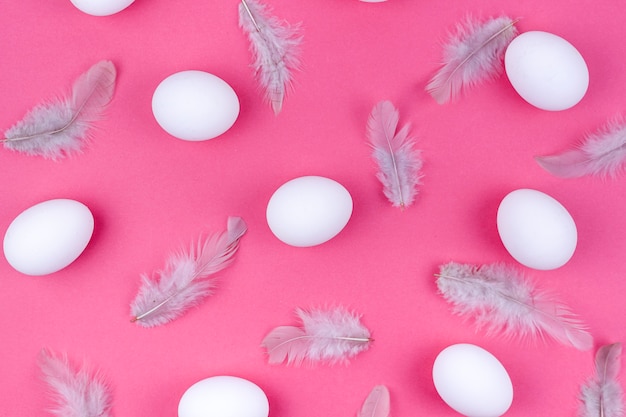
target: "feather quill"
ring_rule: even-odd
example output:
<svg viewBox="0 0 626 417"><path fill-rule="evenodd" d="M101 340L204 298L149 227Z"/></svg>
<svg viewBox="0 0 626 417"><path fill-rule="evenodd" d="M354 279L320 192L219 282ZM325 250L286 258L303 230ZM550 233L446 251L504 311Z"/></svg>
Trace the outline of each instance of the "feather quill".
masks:
<svg viewBox="0 0 626 417"><path fill-rule="evenodd" d="M623 394L622 389L617 379L620 371L622 347L621 342L603 346L596 352L595 365L596 371L594 377L589 380L581 389L581 399L582 403L579 415L582 417L620 417L624 415Z"/></svg>
<svg viewBox="0 0 626 417"><path fill-rule="evenodd" d="M100 374L89 372L85 367L75 370L71 367L66 356L59 357L46 350L42 350L39 360L39 364L43 377L49 388L56 404L51 412L60 417L110 417L112 402L109 388Z"/></svg>
<svg viewBox="0 0 626 417"><path fill-rule="evenodd" d="M414 140L409 134L409 125L405 125L398 132L399 113L390 101L382 101L374 106L368 120L367 127L367 135L373 150L373 157L378 167L377 177L383 185L383 192L394 207L407 207L413 203L417 194L421 177L420 173L423 163L420 150L414 149Z"/></svg>
<svg viewBox="0 0 626 417"><path fill-rule="evenodd" d="M453 305L454 312L462 316L473 316L479 328L485 328L488 333L500 333L506 336L533 337L543 338L548 336L563 344L570 345L580 350L590 350L593 344L593 339L579 319L564 305L547 292L536 288L532 282L519 269L506 265L497 263L478 267L473 265L450 262L441 266L436 282L440 293L444 299Z"/></svg>
<svg viewBox="0 0 626 417"><path fill-rule="evenodd" d="M580 177L584 176L615 177L626 169L626 121L611 121L594 133L587 135L579 145L575 148L556 155L544 156L539 156L535 158L538 164L547 171L556 176L566 178Z"/></svg>
<svg viewBox="0 0 626 417"><path fill-rule="evenodd" d="M300 65L300 48L302 37L299 24L293 26L271 15L268 7L257 0L241 0L239 7L239 26L249 39L251 51L254 59L253 66L259 85L264 91L265 99L271 106L276 115L281 111L285 96L292 83L293 71L298 69Z"/></svg>
<svg viewBox="0 0 626 417"><path fill-rule="evenodd" d="M366 399L362 407L356 417L388 417L390 413L390 393L386 386L382 385L379 385L374 387Z"/></svg>
<svg viewBox="0 0 626 417"><path fill-rule="evenodd" d="M21 120L5 132L4 139L0 140L4 145L8 149L29 155L42 157L55 160L81 151L83 145L89 138L93 127L93 123L101 119L113 96L115 86L116 70L112 62L108 61L100 61L83 74L74 82L71 95L43 103L35 107Z"/></svg>
<svg viewBox="0 0 626 417"><path fill-rule="evenodd" d="M508 45L518 33L515 23L518 21L504 16L496 18L489 19L482 23L468 17L465 22L457 26L457 31L443 47L443 65L426 86L426 90L440 105L453 100L466 90L486 81L495 79L502 74L504 68L503 63L504 54Z"/></svg>
<svg viewBox="0 0 626 417"><path fill-rule="evenodd" d="M213 275L222 270L231 264L238 249L240 240L247 230L245 222L240 217L229 217L227 224L227 230L219 234L212 235L203 241L199 241L196 247L192 245L189 251L182 251L171 256L165 270L158 273L158 279L150 279L146 274L142 275L142 284L136 297L131 304L132 321L144 327L150 327L162 325L179 317L190 308L197 305L207 296L212 294L215 287L215 279Z"/></svg>
<svg viewBox="0 0 626 417"><path fill-rule="evenodd" d="M297 308L296 313L301 322L301 326L280 326L273 329L262 341L262 345L267 351L270 364L277 364L285 362L297 366L301 365L303 361L333 363L346 363L359 353L368 349L372 340L369 331L360 321L360 316L341 307L337 307L329 310L314 309L309 311Z"/></svg>

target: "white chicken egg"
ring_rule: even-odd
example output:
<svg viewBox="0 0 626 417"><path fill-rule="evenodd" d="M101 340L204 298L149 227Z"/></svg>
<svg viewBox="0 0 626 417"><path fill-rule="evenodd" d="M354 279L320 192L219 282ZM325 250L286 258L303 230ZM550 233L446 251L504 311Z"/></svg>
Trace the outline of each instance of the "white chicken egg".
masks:
<svg viewBox="0 0 626 417"><path fill-rule="evenodd" d="M277 189L271 197L267 206L266 214L268 225L275 236L286 244L298 247L308 247L318 245L329 240L338 234L347 224L351 216L353 208L353 202L350 194L344 186L331 179L318 176L305 176L290 180Z"/></svg>
<svg viewBox="0 0 626 417"><path fill-rule="evenodd" d="M531 189L518 189L505 196L498 207L497 216L497 229L503 244L512 257L525 266L540 270L548 270L555 269L567 263L574 253L577 243L577 229L573 219L565 207L554 198L542 192Z"/></svg>
<svg viewBox="0 0 626 417"><path fill-rule="evenodd" d="M437 392L446 404L461 414L470 417L498 417L504 414L511 406L513 399L513 388L511 380L505 368L496 357L481 347L470 344L456 344L448 347L439 353L435 360L432 371L433 381Z"/></svg>
<svg viewBox="0 0 626 417"><path fill-rule="evenodd" d="M176 138L189 141L201 141L214 138L222 134L232 127L239 115L240 107L238 97L230 85L220 78L207 72L191 70L176 73L166 78L157 86L152 99L152 108L155 119L164 130Z"/></svg>
<svg viewBox="0 0 626 417"><path fill-rule="evenodd" d="M509 80L519 95L530 104L543 110L558 111L567 109L575 105L584 97L589 85L589 74L587 66L582 56L574 46L564 39L556 35L540 31L531 31L520 34L509 45L505 54L505 70Z"/></svg>
<svg viewBox="0 0 626 417"><path fill-rule="evenodd" d="M255 384L245 379L232 376L214 376L197 382L187 389L179 401L178 412L178 417L269 417L269 402L263 390Z"/></svg>
<svg viewBox="0 0 626 417"><path fill-rule="evenodd" d="M14 269L27 275L37 276L50 274L64 268L73 262L83 252L90 240L94 229L94 219L90 210L83 204L77 201L68 199L55 199L42 202L25 210L16 217L9 226L4 237L3 246L5 258Z"/></svg>
<svg viewBox="0 0 626 417"><path fill-rule="evenodd" d="M136 0L70 0L74 6L83 12L95 16L108 16L119 12L123 10L133 3Z"/></svg>

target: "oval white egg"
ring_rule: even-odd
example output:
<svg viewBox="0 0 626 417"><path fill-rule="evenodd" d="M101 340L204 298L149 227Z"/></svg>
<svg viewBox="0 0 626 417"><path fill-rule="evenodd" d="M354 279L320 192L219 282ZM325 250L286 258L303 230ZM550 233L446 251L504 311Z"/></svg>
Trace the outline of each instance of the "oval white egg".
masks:
<svg viewBox="0 0 626 417"><path fill-rule="evenodd" d="M176 73L166 78L157 86L152 99L152 108L155 119L162 128L171 135L182 140L197 141L212 139L222 134L232 127L239 115L240 107L238 98L232 87L222 79L212 74L201 71L190 70Z"/></svg>
<svg viewBox="0 0 626 417"><path fill-rule="evenodd" d="M119 12L123 10L133 3L136 0L70 0L74 6L83 12L95 16L108 16Z"/></svg>
<svg viewBox="0 0 626 417"><path fill-rule="evenodd" d="M525 266L540 270L550 270L558 268L567 263L574 253L577 243L577 229L573 218L564 206L551 196L536 190L528 189L518 189L508 194L500 203L497 213L497 229L503 244L512 257Z"/></svg>
<svg viewBox="0 0 626 417"><path fill-rule="evenodd" d="M574 46L564 39L556 35L540 31L531 31L520 34L509 45L505 54L505 71L510 82L519 95L530 104L543 110L558 111L567 109L575 105L584 97L589 85L589 74L587 66L582 56Z"/></svg>
<svg viewBox="0 0 626 417"><path fill-rule="evenodd" d="M277 189L269 200L266 213L268 225L275 236L286 244L299 247L308 247L318 245L329 240L338 234L346 225L351 217L353 206L352 198L346 188L337 182L328 178L317 176L304 176L289 181Z"/></svg>
<svg viewBox="0 0 626 417"><path fill-rule="evenodd" d="M245 379L232 376L216 376L201 380L188 388L179 401L178 412L178 417L269 417L269 403L267 397L260 387Z"/></svg>
<svg viewBox="0 0 626 417"><path fill-rule="evenodd" d="M4 237L3 246L5 258L14 269L25 274L36 276L51 274L64 268L73 262L83 252L90 240L94 229L94 219L90 210L83 204L77 201L68 199L55 199L42 202L27 209L18 215L9 226Z"/></svg>
<svg viewBox="0 0 626 417"><path fill-rule="evenodd" d="M502 415L510 408L513 398L513 388L511 380L505 368L496 357L481 347L470 344L456 344L448 347L439 353L434 363L432 372L433 380L436 390L445 403L459 413L469 417L498 417Z"/></svg>

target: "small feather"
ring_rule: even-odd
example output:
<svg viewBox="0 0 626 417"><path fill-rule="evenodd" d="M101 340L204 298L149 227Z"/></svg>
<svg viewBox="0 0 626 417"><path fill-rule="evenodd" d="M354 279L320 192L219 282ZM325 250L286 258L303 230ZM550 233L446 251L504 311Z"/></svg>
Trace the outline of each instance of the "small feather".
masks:
<svg viewBox="0 0 626 417"><path fill-rule="evenodd" d="M253 67L260 86L264 91L266 101L270 103L275 114L279 113L282 109L283 102L288 89L292 85L293 71L298 69L300 65L300 48L302 37L299 24L292 26L270 14L269 8L257 0L242 0L239 6L239 25L250 41L250 47L254 60Z"/></svg>
<svg viewBox="0 0 626 417"><path fill-rule="evenodd" d="M546 156L540 156L535 158L538 164L547 171L556 176L566 178L580 177L584 176L615 177L626 169L626 121L610 121L597 132L587 135L579 145L575 148L556 155Z"/></svg>
<svg viewBox="0 0 626 417"><path fill-rule="evenodd" d="M369 330L360 323L360 316L341 307L337 307L328 311L316 309L309 311L297 309L296 313L302 323L301 327L291 326L282 326L274 328L262 341L262 346L268 351L269 363L276 364L285 362L299 366L304 361L333 363L347 363L349 359L368 349L371 342Z"/></svg>
<svg viewBox="0 0 626 417"><path fill-rule="evenodd" d="M501 75L504 69L503 60L504 54L508 45L518 33L514 23L518 22L503 16L490 19L482 23L468 17L464 23L457 26L457 31L444 46L442 67L430 81L426 87L426 91L440 104L453 100L466 90L486 81L495 79Z"/></svg>
<svg viewBox="0 0 626 417"><path fill-rule="evenodd" d="M486 328L488 333L501 333L507 336L530 337L540 337L549 336L562 344L571 345L580 350L590 350L593 344L593 339L579 319L565 306L545 291L537 289L533 284L519 269L502 264L494 264L478 266L451 262L441 266L436 283L443 298L454 306L454 312L462 316L473 316L479 328Z"/></svg>
<svg viewBox="0 0 626 417"><path fill-rule="evenodd" d="M420 150L414 149L414 138L409 136L409 124L398 131L399 113L390 101L382 101L375 105L369 117L367 125L367 135L373 150L373 157L378 166L377 177L383 185L383 193L387 197L394 207L407 207L413 203L417 194L421 177L420 173L423 163Z"/></svg>
<svg viewBox="0 0 626 417"><path fill-rule="evenodd" d="M110 417L112 402L108 386L98 373L91 373L84 367L78 370L72 369L66 356L59 357L46 350L42 350L39 360L39 365L44 379L50 390L56 405L50 412L60 417Z"/></svg>
<svg viewBox="0 0 626 417"><path fill-rule="evenodd" d="M602 346L596 354L595 364L596 372L594 376L581 389L581 399L582 403L579 415L582 417L620 417L624 415L623 394L622 389L617 379L620 371L622 347L621 343L614 343L614 344Z"/></svg>
<svg viewBox="0 0 626 417"><path fill-rule="evenodd" d="M167 267L164 271L158 272L158 279L150 279L147 275L142 275L142 284L136 297L131 304L132 321L144 327L150 327L162 325L179 317L190 308L199 304L206 296L211 295L215 286L215 279L213 275L222 270L231 264L238 249L240 240L247 230L245 222L240 217L229 217L226 232L210 236L203 241L199 241L196 248L192 246L188 252L183 251L170 257Z"/></svg>
<svg viewBox="0 0 626 417"><path fill-rule="evenodd" d="M5 139L0 140L7 149L34 156L40 156L50 159L58 159L80 151L90 136L93 123L101 119L113 96L115 86L116 70L112 62L108 61L101 61L93 66L78 78L74 83L71 96L40 104L27 113L25 117L5 132Z"/></svg>
<svg viewBox="0 0 626 417"><path fill-rule="evenodd" d="M361 409L357 415L357 417L388 417L390 413L390 393L386 386L382 385L379 385L374 387L366 399Z"/></svg>

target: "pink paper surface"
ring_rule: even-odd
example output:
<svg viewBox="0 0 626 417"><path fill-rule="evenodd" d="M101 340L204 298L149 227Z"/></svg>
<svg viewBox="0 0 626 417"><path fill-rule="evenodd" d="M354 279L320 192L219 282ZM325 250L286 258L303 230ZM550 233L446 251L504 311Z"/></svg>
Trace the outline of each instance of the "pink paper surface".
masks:
<svg viewBox="0 0 626 417"><path fill-rule="evenodd" d="M579 244L571 261L553 272L524 269L542 287L553 291L587 323L598 345L626 340L623 299L626 292L626 196L624 175L614 179L557 179L541 169L532 157L564 151L609 119L623 114L626 79L623 4L616 1L433 1L389 0L381 4L353 0L270 1L275 14L304 28L303 64L279 117L263 102L253 74L247 40L237 26L237 0L139 0L117 15L96 18L78 11L69 0L20 0L3 5L0 22L2 44L0 124L6 130L36 104L64 92L78 75L101 59L111 59L119 70L116 95L85 153L57 162L1 150L0 229L3 233L18 213L40 201L68 197L85 203L95 215L95 233L85 252L67 268L46 277L28 277L12 269L3 257L0 263L1 394L0 416L44 416L51 404L37 366L37 354L44 346L101 371L112 387L115 416L175 417L182 392L198 380L215 375L236 375L258 383L269 397L272 417L354 416L374 384L386 384L391 391L392 416L457 416L437 395L430 375L437 352L454 343L476 343L493 353L509 372L516 393L508 416L572 416L577 412L579 387L592 373L594 351L583 352L553 343L508 340L484 334L451 313L449 305L437 294L434 276L440 264L450 261L473 263L514 262L499 240L494 217L500 200L515 188L534 188L555 197L570 211L578 226ZM505 77L473 89L455 103L439 106L423 89L437 68L446 36L467 14L480 18L503 14L520 18L519 31L544 30L566 38L583 54L590 70L590 90L576 107L562 112L543 112L522 101ZM242 216L250 228L233 265L221 273L217 293L181 318L160 328L144 329L129 322L129 305L138 290L140 275L163 269L167 256L204 234L222 230L228 216ZM348 365L291 367L268 365L260 340L275 326L297 324L293 309L342 305L359 312L376 341ZM205 70L226 80L240 96L241 114L232 129L214 140L193 143L179 140L161 130L151 113L151 97L158 83L170 74L187 69ZM273 236L264 218L268 198L283 182L302 175L321 175L337 180L351 192L355 210L346 228L331 241L313 248L289 247ZM416 204L403 211L391 207L382 194L365 136L365 122L374 103L390 99L400 111L402 123L410 122L425 160L423 184Z"/></svg>

